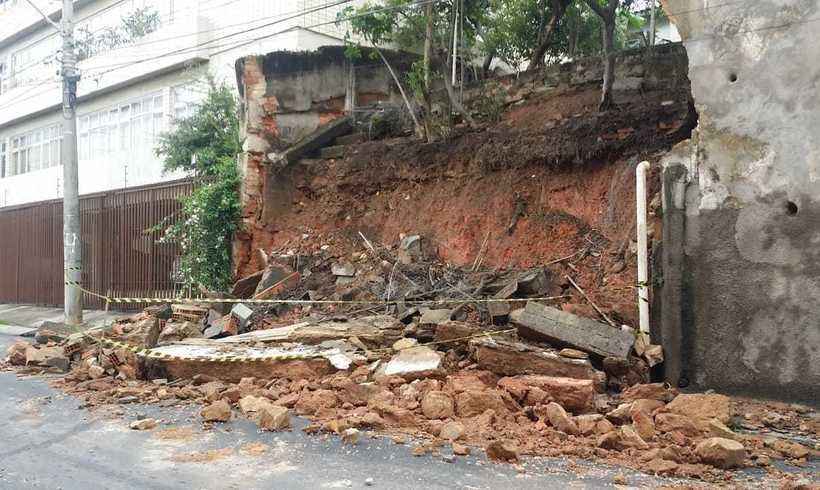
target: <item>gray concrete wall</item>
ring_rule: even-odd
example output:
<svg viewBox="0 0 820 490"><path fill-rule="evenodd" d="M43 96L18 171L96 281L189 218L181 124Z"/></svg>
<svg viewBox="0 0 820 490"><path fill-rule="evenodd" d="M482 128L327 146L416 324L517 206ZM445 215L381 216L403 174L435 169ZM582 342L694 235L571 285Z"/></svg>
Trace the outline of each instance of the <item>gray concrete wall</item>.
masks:
<svg viewBox="0 0 820 490"><path fill-rule="evenodd" d="M658 332L667 351L667 376L674 382L732 392L817 403L817 388L820 384L820 42L820 0L761 0L737 6L711 6L707 0L663 0L663 5L681 32L688 54L692 92L699 115L699 127L692 143L677 147L664 161L664 251L663 319Z"/></svg>

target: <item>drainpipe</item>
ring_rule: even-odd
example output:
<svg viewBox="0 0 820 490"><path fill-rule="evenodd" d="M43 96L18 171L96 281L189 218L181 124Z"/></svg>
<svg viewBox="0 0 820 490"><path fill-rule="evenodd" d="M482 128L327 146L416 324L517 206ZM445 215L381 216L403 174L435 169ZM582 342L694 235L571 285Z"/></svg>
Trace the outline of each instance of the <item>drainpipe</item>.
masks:
<svg viewBox="0 0 820 490"><path fill-rule="evenodd" d="M638 248L637 252L638 262L638 295L639 317L639 329L641 333L646 335L647 341L649 337L649 308L648 285L648 255L647 244L646 173L650 166L649 162L643 161L637 165L636 172L637 225L637 238Z"/></svg>

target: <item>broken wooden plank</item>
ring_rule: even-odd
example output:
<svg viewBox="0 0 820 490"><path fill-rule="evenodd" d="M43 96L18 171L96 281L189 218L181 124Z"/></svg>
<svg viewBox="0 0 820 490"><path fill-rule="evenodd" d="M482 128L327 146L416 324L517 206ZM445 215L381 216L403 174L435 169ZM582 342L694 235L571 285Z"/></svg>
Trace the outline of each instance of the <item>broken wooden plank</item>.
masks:
<svg viewBox="0 0 820 490"><path fill-rule="evenodd" d="M513 323L519 326L519 333L525 336L529 334L534 337L568 346L604 357L614 357L627 358L635 340L632 334L590 319L584 318L550 307L534 302L528 302L525 307L511 312L510 318Z"/></svg>

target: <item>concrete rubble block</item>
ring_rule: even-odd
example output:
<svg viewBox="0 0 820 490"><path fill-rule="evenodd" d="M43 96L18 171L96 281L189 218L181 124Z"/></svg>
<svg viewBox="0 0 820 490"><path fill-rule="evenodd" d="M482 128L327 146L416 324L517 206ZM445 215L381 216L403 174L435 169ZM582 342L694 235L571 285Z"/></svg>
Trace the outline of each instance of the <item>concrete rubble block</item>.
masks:
<svg viewBox="0 0 820 490"><path fill-rule="evenodd" d="M334 276L338 276L351 277L355 276L356 270L355 266L349 262L339 262L331 264L331 271Z"/></svg>
<svg viewBox="0 0 820 490"><path fill-rule="evenodd" d="M202 337L202 333L198 324L188 321L184 321L168 320L158 337L158 343L163 344L173 342L181 341L185 339L196 338Z"/></svg>
<svg viewBox="0 0 820 490"><path fill-rule="evenodd" d="M562 406L554 402L551 402L541 409L540 408L535 412L539 414L542 410L544 415L551 425L560 431L570 435L576 435L580 434L580 429L573 420L567 413Z"/></svg>
<svg viewBox="0 0 820 490"><path fill-rule="evenodd" d="M143 321L145 326L144 330L145 334L143 340L143 346L146 348L154 348L158 343L160 334L162 330L161 326L160 319L156 317L150 317Z"/></svg>
<svg viewBox="0 0 820 490"><path fill-rule="evenodd" d="M642 411L632 411L631 416L632 424L640 437L646 441L651 440L655 434L655 426L653 418L649 415Z"/></svg>
<svg viewBox="0 0 820 490"><path fill-rule="evenodd" d="M37 348L30 345L25 348L25 364L30 366L53 367L60 369L62 371L68 371L70 361L65 355L62 347L48 347L48 346Z"/></svg>
<svg viewBox="0 0 820 490"><path fill-rule="evenodd" d="M478 328L467 323L455 321L450 321L436 326L434 337L434 341L439 342L445 342L446 348L461 347L467 346L469 341L467 338L480 332Z"/></svg>
<svg viewBox="0 0 820 490"><path fill-rule="evenodd" d="M289 267L285 265L277 263L269 263L254 291L252 299L270 299L282 293L293 289L298 286L301 277L299 273L294 271Z"/></svg>
<svg viewBox="0 0 820 490"><path fill-rule="evenodd" d="M532 374L594 380L599 390L603 390L605 381L604 373L593 368L589 360L562 357L556 353L522 343L493 338L480 337L470 340L470 347L473 358L480 368L500 375L509 376L528 374Z"/></svg>
<svg viewBox="0 0 820 490"><path fill-rule="evenodd" d="M498 387L507 390L515 399L517 394L521 397L521 392L513 387L527 386L523 396L526 396L526 390L535 387L549 394L551 398L565 408L576 414L580 414L594 411L595 384L592 380L538 375L525 375L521 376L503 378L498 381Z"/></svg>
<svg viewBox="0 0 820 490"><path fill-rule="evenodd" d="M634 337L631 333L623 331L590 319L582 318L560 310L534 302L528 302L525 307L511 312L510 318L513 323L519 326L519 333L524 336L531 336L551 342L556 342L603 357L611 356L625 358L627 357L634 343Z"/></svg>
<svg viewBox="0 0 820 490"><path fill-rule="evenodd" d="M455 421L449 421L444 424L441 428L439 432L439 438L449 441L455 441L461 438L464 434L466 429L465 429L464 425L459 422Z"/></svg>
<svg viewBox="0 0 820 490"><path fill-rule="evenodd" d="M309 345L317 345L327 341L344 340L354 337L366 345L372 347L388 347L401 338L404 325L393 317L386 315L375 315L362 317L345 321L327 321L318 323L302 322L287 326L248 332L243 334L217 339L218 343L237 344L260 342L272 344L297 343Z"/></svg>
<svg viewBox="0 0 820 490"><path fill-rule="evenodd" d="M303 379L314 379L349 367L352 358L338 349L304 345L272 346L226 345L218 340L192 339L183 343L177 343L157 347L153 352L166 355L167 359L156 359L154 362L165 371L169 379L188 378L204 374L208 375L211 379L227 382L237 382L246 377L269 379L284 377L292 380ZM227 363L225 358L238 360Z"/></svg>
<svg viewBox="0 0 820 490"><path fill-rule="evenodd" d="M155 318L162 320L167 320L171 318L173 313L173 310L170 304L166 303L165 304L148 306L143 311L148 315Z"/></svg>
<svg viewBox="0 0 820 490"><path fill-rule="evenodd" d="M501 319L508 316L511 310L510 302L503 301L505 302L491 302L486 304L490 317L494 320Z"/></svg>
<svg viewBox="0 0 820 490"><path fill-rule="evenodd" d="M386 364L382 373L385 376L399 376L406 379L418 379L428 377L432 377L443 376L442 363L442 356L439 352L424 346L418 346L412 348L403 350L393 355L390 361Z"/></svg>
<svg viewBox="0 0 820 490"><path fill-rule="evenodd" d="M733 440L716 437L712 437L701 441L694 450L701 462L723 469L729 469L742 466L746 458L746 450L742 444Z"/></svg>
<svg viewBox="0 0 820 490"><path fill-rule="evenodd" d="M236 298L246 299L252 297L265 272L264 270L260 270L235 282L230 292L231 295Z"/></svg>
<svg viewBox="0 0 820 490"><path fill-rule="evenodd" d="M648 415L653 415L655 411L664 406L664 403L661 401L650 399L639 399L630 403L630 416L636 412L642 412Z"/></svg>
<svg viewBox="0 0 820 490"><path fill-rule="evenodd" d="M239 326L238 323L233 315L227 314L218 319L212 323L203 332L203 337L210 339L223 338L228 336L237 335Z"/></svg>
<svg viewBox="0 0 820 490"><path fill-rule="evenodd" d="M268 431L277 431L289 428L291 425L288 409L284 407L271 404L264 404L266 405L260 406L256 413L256 421L260 428L260 429Z"/></svg>
<svg viewBox="0 0 820 490"><path fill-rule="evenodd" d="M781 454L783 457L793 459L801 459L809 457L810 452L808 448L796 442L786 440L774 437L776 438L767 438L764 442L765 446L774 450Z"/></svg>
<svg viewBox="0 0 820 490"><path fill-rule="evenodd" d="M421 404L422 413L429 419L445 419L453 416L454 412L454 401L450 395L442 391L437 391L433 390L426 393L422 399Z"/></svg>
<svg viewBox="0 0 820 490"><path fill-rule="evenodd" d="M35 332L34 334L35 342L39 344L46 344L49 342L59 343L63 341L70 335L76 332L76 328L61 322L45 321L42 322Z"/></svg>
<svg viewBox="0 0 820 490"><path fill-rule="evenodd" d="M587 436L595 433L599 421L603 420L603 416L600 414L586 414L573 417L573 421L577 427L580 435Z"/></svg>
<svg viewBox="0 0 820 490"><path fill-rule="evenodd" d="M652 383L648 384L637 384L630 387L621 394L621 399L627 401L642 399L651 399L660 401L665 403L670 401L677 396L677 391L670 388L668 384L664 383Z"/></svg>
<svg viewBox="0 0 820 490"><path fill-rule="evenodd" d="M494 390L484 390L482 391L467 391L457 394L455 400L455 408L456 414L460 417L473 417L484 413L489 410L493 411L497 414L506 413L507 411L504 400L500 394Z"/></svg>
<svg viewBox="0 0 820 490"><path fill-rule="evenodd" d="M485 449L488 459L510 463L517 462L519 458L518 449L514 443L510 441L493 441Z"/></svg>
<svg viewBox="0 0 820 490"><path fill-rule="evenodd" d="M254 310L248 306L242 303L238 303L233 307L231 311L231 315L235 318L237 322L239 327L239 331L243 331L247 330L250 320L254 312Z"/></svg>
<svg viewBox="0 0 820 490"><path fill-rule="evenodd" d="M743 437L734 432L719 420L714 418L709 421L709 435L712 437L719 437L739 441Z"/></svg>
<svg viewBox="0 0 820 490"><path fill-rule="evenodd" d="M215 402L203 408L200 414L202 418L205 422L226 422L230 420L232 415L231 405L226 400L222 399Z"/></svg>
<svg viewBox="0 0 820 490"><path fill-rule="evenodd" d="M628 402L619 404L616 408L606 413L607 419L617 424L623 424L631 419L631 408L632 404Z"/></svg>
<svg viewBox="0 0 820 490"><path fill-rule="evenodd" d="M440 325L451 321L452 310L448 309L435 309L421 308L421 317L419 321L419 325Z"/></svg>
<svg viewBox="0 0 820 490"><path fill-rule="evenodd" d="M640 435L637 429L632 424L621 426L618 432L620 445L623 447L630 447L644 450L650 447Z"/></svg>
<svg viewBox="0 0 820 490"><path fill-rule="evenodd" d="M692 419L684 415L668 413L660 413L655 416L655 426L658 431L666 433L675 431L691 437L700 436L702 431L696 426Z"/></svg>
<svg viewBox="0 0 820 490"><path fill-rule="evenodd" d="M551 271L543 268L536 268L519 274L517 281L517 291L526 296L547 296L556 291Z"/></svg>
<svg viewBox="0 0 820 490"><path fill-rule="evenodd" d="M26 352L27 348L31 345L26 342L22 341L17 341L7 348L7 357L9 364L21 366L26 364L26 358L27 360Z"/></svg>
<svg viewBox="0 0 820 490"><path fill-rule="evenodd" d="M261 408L272 404L269 399L252 395L246 395L239 399L239 407L243 414L247 416L253 413L259 412Z"/></svg>
<svg viewBox="0 0 820 490"><path fill-rule="evenodd" d="M402 238L399 244L397 255L399 262L405 265L409 265L422 258L422 239L420 235L409 235Z"/></svg>
<svg viewBox="0 0 820 490"><path fill-rule="evenodd" d="M710 423L712 419L716 419L725 424L730 423L731 415L730 400L727 396L719 394L701 394L681 394L677 396L669 403L665 406L664 411L669 413L681 415L688 417L702 433L710 431Z"/></svg>

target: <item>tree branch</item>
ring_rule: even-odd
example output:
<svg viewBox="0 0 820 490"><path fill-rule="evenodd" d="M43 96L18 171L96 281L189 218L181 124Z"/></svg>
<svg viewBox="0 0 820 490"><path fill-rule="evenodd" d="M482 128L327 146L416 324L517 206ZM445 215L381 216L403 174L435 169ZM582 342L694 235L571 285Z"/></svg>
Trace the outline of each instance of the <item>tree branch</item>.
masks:
<svg viewBox="0 0 820 490"><path fill-rule="evenodd" d="M585 3L598 15L603 18L606 18L607 16L608 9L606 10L600 6L597 0L585 0Z"/></svg>

